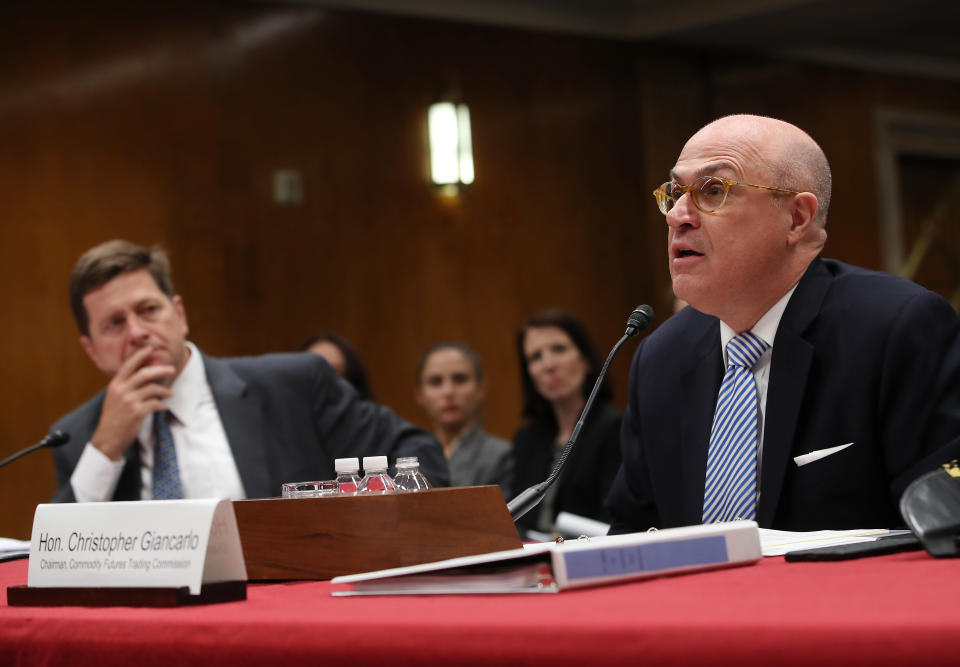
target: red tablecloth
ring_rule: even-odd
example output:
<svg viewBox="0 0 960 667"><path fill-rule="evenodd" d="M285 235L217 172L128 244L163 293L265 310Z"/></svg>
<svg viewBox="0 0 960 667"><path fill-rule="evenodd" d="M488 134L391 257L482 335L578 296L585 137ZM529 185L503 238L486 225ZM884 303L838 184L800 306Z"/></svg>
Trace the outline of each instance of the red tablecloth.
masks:
<svg viewBox="0 0 960 667"><path fill-rule="evenodd" d="M931 665L960 663L956 642L960 628L960 560L935 560L922 551L836 563L788 563L779 557L765 559L756 565L556 594L333 598L327 581L249 585L247 601L176 609L122 608L25 608L6 605L6 586L27 583L27 561L0 564L0 665L105 665L258 664L341 664L420 665L433 662L451 665L492 664L593 665L604 664L819 665Z"/></svg>

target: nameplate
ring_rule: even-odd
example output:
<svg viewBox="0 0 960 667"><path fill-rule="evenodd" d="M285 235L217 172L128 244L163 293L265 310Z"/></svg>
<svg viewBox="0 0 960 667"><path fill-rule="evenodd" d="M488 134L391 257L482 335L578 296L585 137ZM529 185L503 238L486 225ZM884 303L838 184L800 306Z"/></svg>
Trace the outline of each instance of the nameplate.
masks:
<svg viewBox="0 0 960 667"><path fill-rule="evenodd" d="M231 581L246 581L247 577L233 506L231 500L200 499L184 500L59 504L41 504L36 508L31 539L27 584L31 587L189 587L191 595L199 595L202 584Z"/></svg>

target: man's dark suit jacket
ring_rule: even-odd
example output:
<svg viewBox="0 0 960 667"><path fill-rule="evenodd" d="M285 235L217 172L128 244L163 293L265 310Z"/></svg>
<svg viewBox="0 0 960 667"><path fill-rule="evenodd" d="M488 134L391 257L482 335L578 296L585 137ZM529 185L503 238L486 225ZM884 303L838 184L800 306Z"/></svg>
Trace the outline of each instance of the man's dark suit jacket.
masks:
<svg viewBox="0 0 960 667"><path fill-rule="evenodd" d="M449 485L449 473L440 445L429 435L395 416L391 410L357 398L352 387L338 377L319 355L304 353L223 359L202 355L208 381L248 499L280 495L282 482L334 479L334 458L387 455L392 463L399 456L419 456L421 470L435 487ZM104 391L54 424L53 428L71 434L70 443L54 451L58 485L54 502L74 502L70 477L99 420L104 396ZM139 500L141 492L139 445L136 441L125 453L125 464L113 500Z"/></svg>
<svg viewBox="0 0 960 667"><path fill-rule="evenodd" d="M903 525L897 502L909 481L960 454L960 318L945 300L909 281L830 260L813 260L786 307L773 344L760 466L757 520L760 526L789 530L871 528ZM629 402L621 433L623 462L607 501L614 518L613 533L701 523L709 435L716 397L724 373L718 320L688 307L664 323L638 346L631 369ZM795 464L794 456L850 443L851 447L802 466Z"/></svg>

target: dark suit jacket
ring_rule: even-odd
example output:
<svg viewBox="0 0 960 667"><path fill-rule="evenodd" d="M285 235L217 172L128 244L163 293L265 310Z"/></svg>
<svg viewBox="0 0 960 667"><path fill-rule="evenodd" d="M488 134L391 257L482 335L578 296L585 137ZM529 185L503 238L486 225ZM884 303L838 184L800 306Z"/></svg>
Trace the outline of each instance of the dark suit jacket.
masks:
<svg viewBox="0 0 960 667"><path fill-rule="evenodd" d="M619 439L621 414L608 405L601 404L595 406L588 418L556 484L557 488L554 504L554 516L560 512L565 511L606 522L610 522L610 516L603 503L620 463L620 450ZM553 467L557 427L554 420L529 422L518 430L514 438L514 493L518 493L545 480ZM540 510L539 505L519 519L516 524L522 529L535 529Z"/></svg>
<svg viewBox="0 0 960 667"><path fill-rule="evenodd" d="M440 446L433 437L395 416L389 409L358 398L351 385L337 377L327 363L317 355L303 353L224 359L202 355L208 381L248 499L280 495L281 483L335 478L334 459L339 457L385 455L393 462L397 456L419 456L421 471L435 487L449 485L449 472ZM71 435L70 443L54 451L58 488L53 498L55 502L74 502L70 477L99 420L104 396L103 391L52 426ZM126 462L113 500L140 500L141 481L138 443L134 443L125 453Z"/></svg>
<svg viewBox="0 0 960 667"><path fill-rule="evenodd" d="M898 512L898 499L909 481L960 454L960 319L945 300L909 281L830 260L815 259L806 272L784 311L773 345L760 467L757 521L761 527L794 530L890 527L904 524ZM624 532L701 523L709 432L723 369L718 320L688 307L664 323L638 347L632 364L629 401L622 432L623 464L607 500L615 519L613 531ZM801 467L793 461L795 456L853 442L853 446Z"/></svg>

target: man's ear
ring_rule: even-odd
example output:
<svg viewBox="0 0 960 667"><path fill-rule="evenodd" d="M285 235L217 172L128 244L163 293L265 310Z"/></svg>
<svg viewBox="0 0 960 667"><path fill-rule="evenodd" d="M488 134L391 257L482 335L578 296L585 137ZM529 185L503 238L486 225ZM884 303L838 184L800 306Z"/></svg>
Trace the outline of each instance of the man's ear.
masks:
<svg viewBox="0 0 960 667"><path fill-rule="evenodd" d="M177 312L183 324L184 332L184 337L187 337L189 333L189 328L182 299L179 295L173 295L172 301Z"/></svg>
<svg viewBox="0 0 960 667"><path fill-rule="evenodd" d="M819 203L815 195L809 192L802 192L794 196L791 205L791 226L788 235L788 243L793 246L808 236L811 226L816 224L814 220L819 207Z"/></svg>

